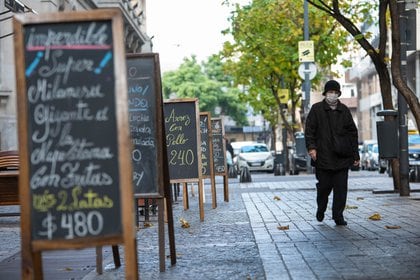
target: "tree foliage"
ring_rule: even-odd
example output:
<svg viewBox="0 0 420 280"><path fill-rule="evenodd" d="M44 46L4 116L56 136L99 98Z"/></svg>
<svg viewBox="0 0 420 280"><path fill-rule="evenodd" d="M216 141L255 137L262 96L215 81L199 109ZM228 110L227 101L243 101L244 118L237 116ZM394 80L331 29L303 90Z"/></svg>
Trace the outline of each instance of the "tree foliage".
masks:
<svg viewBox="0 0 420 280"><path fill-rule="evenodd" d="M387 33L388 28L387 26L386 9L388 0L378 0L379 3L371 1L358 1L355 5L353 1L321 0L307 0L311 5L322 11L327 15L333 18L345 28L354 39L357 44L365 50L372 60L379 77L381 88L384 109L393 109L391 90L391 82L389 73L387 69L389 58L386 53ZM362 27L376 23L379 27L379 37L374 41L378 43L375 47L372 43L372 34ZM372 11L378 11L377 15L373 14Z"/></svg>
<svg viewBox="0 0 420 280"><path fill-rule="evenodd" d="M225 42L222 54L226 63L226 70L232 74L236 83L245 86L244 98L258 111L264 112L264 116L269 120L272 126L277 127L277 116L280 112L282 122L291 134L296 130L298 119L295 111L300 105L301 97L300 90L302 83L298 75L299 60L298 47L298 42L303 40L303 28L304 24L303 11L303 1L263 0L254 0L249 5L243 6L236 5L235 10L231 17L231 27L224 32L233 36L232 42ZM317 75L313 81L315 86L323 76L333 76L329 66L337 62L337 57L343 49L345 38L343 31L329 16L320 14L317 10L312 8L309 12L311 32L310 39L314 41L316 63L322 75ZM282 89L288 89L289 93L288 100L288 108L291 118L289 122L282 107L278 93ZM230 4L228 0L224 3Z"/></svg>
<svg viewBox="0 0 420 280"><path fill-rule="evenodd" d="M214 55L201 65L197 61L195 56L188 58L184 58L184 60L177 70L173 71L165 72L162 79L163 94L165 98L198 98L200 111L206 111L211 112L213 116L218 116L215 111L216 107L221 108L221 114L230 116L239 125L247 125L246 112L246 104L242 102L239 96L240 90L236 87L234 87L230 77L224 74L222 64L218 56Z"/></svg>
<svg viewBox="0 0 420 280"><path fill-rule="evenodd" d="M357 43L364 49L373 62L379 78L384 109L394 109L391 92L391 78L388 69L391 60L391 70L394 84L406 101L416 121L418 130L420 126L420 105L418 99L415 94L407 85L406 81L402 78L400 69L401 67L400 59L401 55L400 34L400 16L403 11L404 6L404 2L397 4L396 0L359 1L355 7L353 1L323 0L307 0L310 4L329 15L342 25L352 36ZM369 40L370 34L363 32L359 27L362 23L366 23L366 19L372 15L372 5L377 6L377 24L379 28L378 45L374 46ZM401 180L400 176L406 176L409 174L399 174L399 163L397 158L392 161L392 166L395 190L400 189L400 193L406 195L409 193L408 180L407 178ZM392 33L392 61L386 51L389 25L391 25ZM388 11L390 15L390 23L387 19ZM399 184L404 181L404 185Z"/></svg>

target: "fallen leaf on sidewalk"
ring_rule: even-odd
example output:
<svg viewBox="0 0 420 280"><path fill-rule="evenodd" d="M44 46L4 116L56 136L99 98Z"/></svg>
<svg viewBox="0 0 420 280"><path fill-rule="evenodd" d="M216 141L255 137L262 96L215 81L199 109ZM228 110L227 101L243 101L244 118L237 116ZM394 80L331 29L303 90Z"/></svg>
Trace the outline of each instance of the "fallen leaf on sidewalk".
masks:
<svg viewBox="0 0 420 280"><path fill-rule="evenodd" d="M273 199L278 201L282 199L278 196L274 196L274 198Z"/></svg>
<svg viewBox="0 0 420 280"><path fill-rule="evenodd" d="M67 271L72 271L73 269L69 267L65 267L64 270Z"/></svg>
<svg viewBox="0 0 420 280"><path fill-rule="evenodd" d="M153 225L153 224L148 222L144 222L144 228L152 227Z"/></svg>
<svg viewBox="0 0 420 280"><path fill-rule="evenodd" d="M289 230L289 225L285 225L287 226L278 226L277 228L280 230Z"/></svg>
<svg viewBox="0 0 420 280"><path fill-rule="evenodd" d="M357 197L357 200L364 200L364 198L362 197Z"/></svg>
<svg viewBox="0 0 420 280"><path fill-rule="evenodd" d="M400 229L401 227L402 226L390 225L386 225L385 228L390 229Z"/></svg>
<svg viewBox="0 0 420 280"><path fill-rule="evenodd" d="M181 257L183 255L179 253L176 253L177 258L178 257ZM166 255L166 258L170 258L172 256L170 255Z"/></svg>
<svg viewBox="0 0 420 280"><path fill-rule="evenodd" d="M349 209L358 209L358 206L345 205L347 206L344 208Z"/></svg>
<svg viewBox="0 0 420 280"><path fill-rule="evenodd" d="M368 218L371 220L381 220L381 215L379 213L375 213Z"/></svg>
<svg viewBox="0 0 420 280"><path fill-rule="evenodd" d="M181 218L180 217L181 227L184 228L189 228L190 226L190 225L185 219Z"/></svg>

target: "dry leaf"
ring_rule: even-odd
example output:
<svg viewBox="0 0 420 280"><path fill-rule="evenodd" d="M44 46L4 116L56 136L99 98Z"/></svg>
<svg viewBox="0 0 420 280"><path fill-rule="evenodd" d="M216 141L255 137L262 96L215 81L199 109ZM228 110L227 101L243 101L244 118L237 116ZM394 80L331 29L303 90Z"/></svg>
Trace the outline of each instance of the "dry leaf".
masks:
<svg viewBox="0 0 420 280"><path fill-rule="evenodd" d="M277 228L280 230L289 230L289 225L285 225L287 226L278 226Z"/></svg>
<svg viewBox="0 0 420 280"><path fill-rule="evenodd" d="M153 224L148 222L144 222L144 228L152 227L153 225Z"/></svg>
<svg viewBox="0 0 420 280"><path fill-rule="evenodd" d="M392 225L394 226L386 225L385 228L390 229L400 229L401 227L402 226Z"/></svg>
<svg viewBox="0 0 420 280"><path fill-rule="evenodd" d="M190 226L190 225L185 219L181 218L180 217L181 227L184 228L189 228Z"/></svg>
<svg viewBox="0 0 420 280"><path fill-rule="evenodd" d="M357 200L364 200L364 198L362 197L357 197Z"/></svg>
<svg viewBox="0 0 420 280"><path fill-rule="evenodd" d="M178 257L181 257L183 255L179 253L174 254ZM171 258L171 255L166 255L166 258Z"/></svg>
<svg viewBox="0 0 420 280"><path fill-rule="evenodd" d="M358 209L358 206L354 206L346 205L346 209Z"/></svg>
<svg viewBox="0 0 420 280"><path fill-rule="evenodd" d="M282 199L278 196L274 196L274 198L273 199L278 201Z"/></svg>
<svg viewBox="0 0 420 280"><path fill-rule="evenodd" d="M64 270L67 271L72 271L73 269L69 267L65 267Z"/></svg>
<svg viewBox="0 0 420 280"><path fill-rule="evenodd" d="M379 213L375 213L368 218L371 220L381 220L381 215Z"/></svg>

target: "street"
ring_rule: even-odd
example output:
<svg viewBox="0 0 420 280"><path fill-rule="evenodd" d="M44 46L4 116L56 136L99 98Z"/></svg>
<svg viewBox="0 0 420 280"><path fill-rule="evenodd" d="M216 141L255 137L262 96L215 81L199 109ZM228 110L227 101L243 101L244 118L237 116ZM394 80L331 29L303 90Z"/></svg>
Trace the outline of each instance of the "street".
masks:
<svg viewBox="0 0 420 280"><path fill-rule="evenodd" d="M137 233L140 279L337 279L420 279L420 218L420 193L413 191L409 197L402 197L394 193L375 194L371 191L387 191L392 189L392 179L385 175L370 171L350 172L348 202L344 215L350 224L346 227L337 227L331 219L330 207L323 223L317 222L314 215L316 209L314 175L280 176L263 173L252 173L252 183L239 183L239 179L229 179L230 202L223 202L221 177L217 178L218 204L216 209L211 209L211 195L209 186L205 184L206 199L205 206L205 220L200 223L198 210L197 191L190 198L190 209L185 211L182 206L182 194L173 206L177 264L172 267L167 257L165 272L159 272L159 267L156 217L152 215L150 228L141 225ZM95 271L95 255L93 249L43 252L44 279L124 279L124 258L120 269L115 269L109 247L104 247L104 274L98 275ZM0 279L15 279L19 276L20 260L19 217L0 218ZM189 223L190 228L182 228L179 222L181 218ZM411 183L411 189L420 189L420 183ZM382 217L378 220L369 219L376 213ZM1 207L2 213L10 207ZM122 259L124 249L120 247Z"/></svg>

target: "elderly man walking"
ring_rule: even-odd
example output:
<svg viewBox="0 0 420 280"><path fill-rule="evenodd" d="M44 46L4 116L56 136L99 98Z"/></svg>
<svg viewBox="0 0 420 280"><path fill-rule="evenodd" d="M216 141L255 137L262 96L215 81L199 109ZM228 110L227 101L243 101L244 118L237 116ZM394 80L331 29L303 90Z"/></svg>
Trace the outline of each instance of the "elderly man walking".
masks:
<svg viewBox="0 0 420 280"><path fill-rule="evenodd" d="M317 204L318 208L316 214L317 221L323 221L325 212L327 208L329 195L333 190L332 218L338 226L344 226L348 224L344 218L343 213L346 204L348 185L348 170L351 165L359 166L358 137L358 132L348 107L339 101L341 94L340 84L334 80L330 80L325 84L323 94L325 97L322 101L314 104L313 105L306 119L305 134L306 147L311 158L311 162L315 169L315 174L318 181L317 186Z"/></svg>

